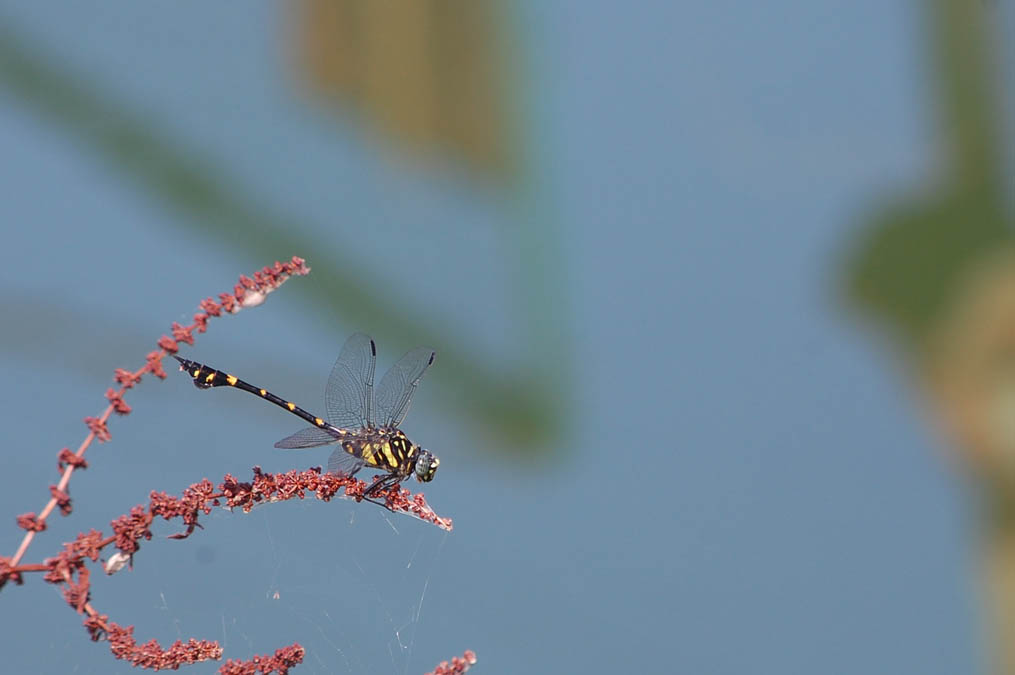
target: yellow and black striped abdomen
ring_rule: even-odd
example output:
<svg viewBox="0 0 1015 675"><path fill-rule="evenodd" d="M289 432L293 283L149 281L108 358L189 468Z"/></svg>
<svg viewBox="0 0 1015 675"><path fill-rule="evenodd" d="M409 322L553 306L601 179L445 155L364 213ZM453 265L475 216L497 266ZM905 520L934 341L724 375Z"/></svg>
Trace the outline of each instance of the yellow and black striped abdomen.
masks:
<svg viewBox="0 0 1015 675"><path fill-rule="evenodd" d="M196 362L174 356L180 362L182 367L191 377L195 386L201 389L220 386L228 386L243 390L258 396L300 417L314 426L326 429L340 436L348 434L346 430L337 428L327 423L324 419L309 412L292 403L281 398L262 388L256 387L234 376L224 372Z"/></svg>
<svg viewBox="0 0 1015 675"><path fill-rule="evenodd" d="M239 381L237 378L221 371L195 362L176 357L188 374L192 377L194 385L199 388L204 389L216 386L235 386Z"/></svg>

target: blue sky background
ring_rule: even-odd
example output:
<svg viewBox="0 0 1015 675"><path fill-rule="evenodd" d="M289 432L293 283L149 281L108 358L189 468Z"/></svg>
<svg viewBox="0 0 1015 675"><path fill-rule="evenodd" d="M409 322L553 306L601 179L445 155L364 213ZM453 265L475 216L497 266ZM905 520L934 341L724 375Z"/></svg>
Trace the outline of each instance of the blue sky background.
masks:
<svg viewBox="0 0 1015 675"><path fill-rule="evenodd" d="M213 516L191 540L144 543L133 572L95 580L94 603L141 639L218 638L233 659L300 641L309 651L301 673L421 673L469 647L480 655L476 672L948 673L981 671L984 661L975 578L977 540L969 495L886 339L840 307L838 285L851 241L877 199L916 188L935 173L937 146L921 13L915 2L775 2L644 3L637 12L613 3L529 3L518 22L529 71L524 79L548 215L560 243L561 321L574 362L565 432L544 461L484 450L490 435L441 404L424 382L404 429L443 459L426 496L457 525L451 535L367 505L309 502ZM61 5L0 1L0 24L41 55L144 118L196 157L228 170L229 185L297 221L322 249L353 250L376 275L371 288L438 319L495 364L521 358L501 229L512 216L455 169L396 160L388 143L301 97L289 74L284 14L272 3ZM83 438L82 417L100 412L114 367L137 367L172 320L187 321L199 301L270 261L201 233L98 156L92 147L3 88L0 92L0 220L4 226L1 426L6 430L5 470L0 480L1 545L8 556L21 540L13 516L40 509L55 478L55 452ZM112 422L113 441L89 450L90 468L70 483L76 511L36 539L27 560L40 560L84 528L103 527L155 489L176 493L199 479L322 465L328 451L282 454L271 443L300 427L288 416L232 391L196 392L181 375L130 392L134 415ZM338 348L358 326L312 298L313 275L289 283L262 307L215 323L188 353L314 409ZM31 578L2 592L3 650L10 672L128 672L101 644L92 644L55 589ZM405 350L398 336L376 334L382 370ZM300 254L314 266L315 250L278 250L275 259ZM1010 26L1012 8L1001 2L997 15Z"/></svg>

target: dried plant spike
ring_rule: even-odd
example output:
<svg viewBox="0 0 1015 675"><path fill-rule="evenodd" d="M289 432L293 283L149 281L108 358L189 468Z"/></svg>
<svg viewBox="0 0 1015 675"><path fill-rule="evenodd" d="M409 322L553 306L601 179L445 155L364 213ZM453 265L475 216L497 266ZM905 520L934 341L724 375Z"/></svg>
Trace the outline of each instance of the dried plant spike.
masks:
<svg viewBox="0 0 1015 675"><path fill-rule="evenodd" d="M133 635L133 626L122 627L108 619L105 615L91 614L84 622L94 641L104 638L110 643L110 649L115 658L128 661L135 667L147 668L155 670L170 669L176 670L181 666L212 660L219 660L222 656L222 649L216 641L210 641L190 639L186 642L177 640L167 648L162 648L154 638L139 646Z"/></svg>
<svg viewBox="0 0 1015 675"><path fill-rule="evenodd" d="M295 256L286 262L276 262L254 273L253 278L241 275L240 280L231 293L220 294L221 304L209 298L199 302L202 311L194 315L194 323L187 327L174 322L171 327L173 338L165 335L157 341L159 348L148 353L145 358L146 364L136 371L119 368L114 371L114 381L119 385L119 389L110 388L104 393L109 403L101 415L84 417L89 432L76 451L72 453L66 447L58 453L58 465L61 471L60 481L50 489L50 499L39 514L26 514L18 518L18 524L27 531L17 550L0 569L0 589L9 580L19 580L15 573L36 533L45 531L47 518L58 506L66 516L70 508L68 485L74 471L88 466L83 456L93 441L106 442L112 439L107 423L111 414L126 415L132 410L123 398L125 393L139 383L147 373L164 380L167 375L161 363L165 355L177 352L179 342L194 344L194 332L203 333L210 318L221 316L224 307L230 313L261 304L267 295L275 290L291 277L306 275L310 270L304 259Z"/></svg>
<svg viewBox="0 0 1015 675"><path fill-rule="evenodd" d="M57 507L66 516L73 510L68 482L74 471L88 467L84 454L93 441L106 442L112 439L108 424L111 415L128 415L132 410L123 397L147 375L165 379L164 357L177 354L180 344L194 345L195 336L205 332L211 319L262 304L267 296L292 276L306 274L309 270L302 259L294 257L291 261L268 266L250 276L242 275L231 292L202 300L190 326L172 323L169 334L158 339L157 348L145 355L145 364L135 371L119 368L112 375L116 386L106 389L107 406L101 414L84 418L89 432L76 451L64 447L57 454L60 482L49 486L50 499L41 512L18 515L17 525L26 531L17 552L10 558L0 557L0 588L9 581L21 585L27 573L41 573L45 582L59 586L66 604L83 616L83 625L92 641L106 640L113 656L136 667L156 670L169 669L223 658L223 648L214 640L180 639L163 648L154 638L140 645L134 636L134 626L121 626L96 609L92 601L91 563L100 564L106 576L131 568L144 540L151 540L156 520L179 520L180 528L168 539L185 539L202 527L199 519L216 507L247 512L256 506L313 496L327 502L334 498L371 502L449 530L453 522L435 513L422 494L413 495L397 481L366 483L343 473L322 473L320 467L270 474L254 466L251 480L242 482L227 474L218 485L205 478L189 486L178 497L159 491L150 492L147 504L138 504L111 522L108 534L95 529L80 533L55 555L35 564L21 562L36 533L47 530L47 519ZM269 655L256 655L247 660L229 659L217 671L225 675L284 674L304 661L305 649L294 643ZM475 655L470 651L438 666L433 675L464 673L475 661ZM408 407L409 388L407 396L383 400L391 408L390 419L400 421ZM434 458L415 474L424 482L429 481L438 462ZM413 389L423 371L409 378ZM433 362L432 351L425 366Z"/></svg>
<svg viewBox="0 0 1015 675"><path fill-rule="evenodd" d="M227 660L225 664L219 668L218 672L222 675L267 675L271 673L278 673L284 675L292 668L301 663L305 655L305 649L297 643L287 647L276 650L273 656L255 656L246 661L236 660Z"/></svg>

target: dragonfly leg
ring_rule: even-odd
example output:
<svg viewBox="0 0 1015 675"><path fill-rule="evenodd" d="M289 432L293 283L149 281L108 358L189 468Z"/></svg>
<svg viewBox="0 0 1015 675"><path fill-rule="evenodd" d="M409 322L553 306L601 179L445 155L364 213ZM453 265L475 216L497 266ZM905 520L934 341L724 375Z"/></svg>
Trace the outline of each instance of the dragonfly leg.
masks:
<svg viewBox="0 0 1015 675"><path fill-rule="evenodd" d="M383 474L375 478L375 479L372 483L363 493L364 497L371 496L380 490L388 488L400 482L400 476L389 474Z"/></svg>
<svg viewBox="0 0 1015 675"><path fill-rule="evenodd" d="M383 474L375 478L372 483L363 493L363 499L381 506L389 510L393 510L385 503L372 498L373 495L381 490L386 489L399 484L402 480L398 475L388 474Z"/></svg>

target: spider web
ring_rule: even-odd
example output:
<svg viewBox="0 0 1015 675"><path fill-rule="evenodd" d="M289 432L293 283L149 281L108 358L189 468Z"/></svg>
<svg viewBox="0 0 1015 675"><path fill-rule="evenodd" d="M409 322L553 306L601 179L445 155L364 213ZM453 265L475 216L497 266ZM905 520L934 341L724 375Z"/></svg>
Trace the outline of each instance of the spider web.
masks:
<svg viewBox="0 0 1015 675"><path fill-rule="evenodd" d="M301 670L313 673L388 673L399 675L424 671L433 665L414 658L419 626L425 614L427 595L447 534L423 523L359 505L322 514L319 504L293 504L293 508L251 514L261 537L265 565L261 565L261 580L248 599L258 620L241 613L222 617L222 643L227 653L239 656L266 652L250 634L247 624L261 624L265 615L269 625L286 626L288 633L276 640L276 647L298 641L307 651Z"/></svg>
<svg viewBox="0 0 1015 675"><path fill-rule="evenodd" d="M184 540L165 539L180 528L156 522L153 539L143 543L131 569L125 568L113 576L92 574L94 603L120 625L134 625L137 641L157 640L163 647L188 638L218 640L227 659L249 659L298 642L306 651L300 673L407 675L431 670L435 657L428 644L427 606L441 586L441 555L448 533L426 523L392 513L371 504L310 499L262 506L248 514L220 509L202 517L203 527ZM76 613L54 610L46 619L57 623L59 639L48 641L42 651L21 650L18 672L38 672L40 663L46 672L105 673L133 673L135 669L111 656L107 642L89 642ZM51 585L25 586L38 592L13 594L8 601L21 615L63 604L61 589ZM195 665L194 672L210 672L208 667ZM30 646L30 634L21 641Z"/></svg>

